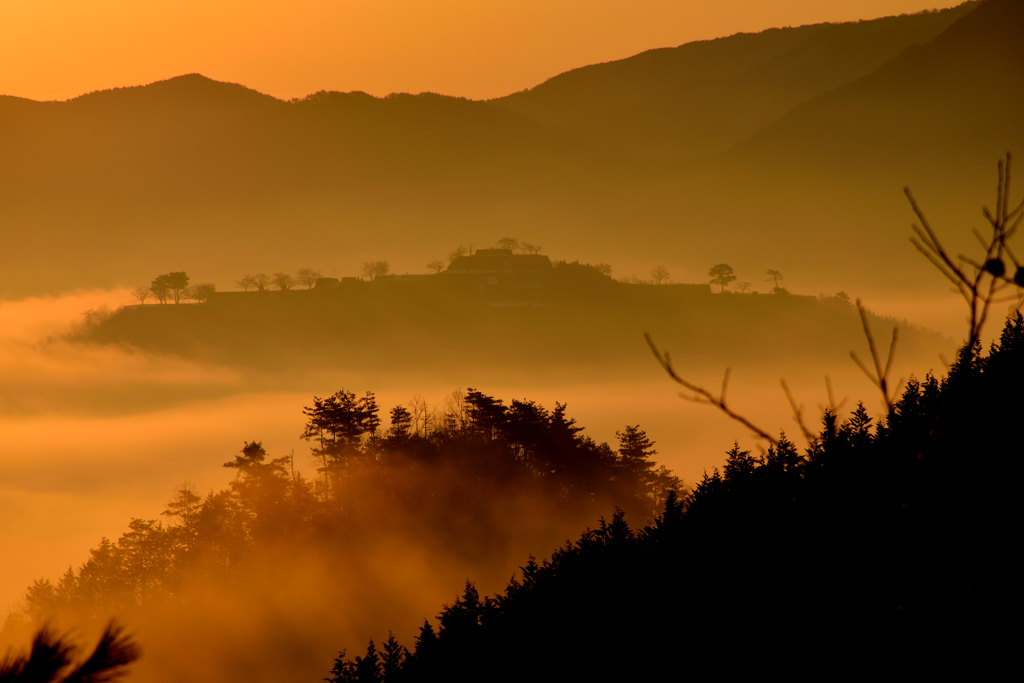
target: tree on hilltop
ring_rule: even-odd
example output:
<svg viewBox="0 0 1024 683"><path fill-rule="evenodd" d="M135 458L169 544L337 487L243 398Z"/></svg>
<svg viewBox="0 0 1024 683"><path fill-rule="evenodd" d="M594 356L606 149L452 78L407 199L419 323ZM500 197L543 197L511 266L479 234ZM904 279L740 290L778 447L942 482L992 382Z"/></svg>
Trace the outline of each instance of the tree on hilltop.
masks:
<svg viewBox="0 0 1024 683"><path fill-rule="evenodd" d="M216 290L216 286L212 283L200 283L202 284L190 285L184 291L181 297L195 301L198 303L203 303L209 300Z"/></svg>
<svg viewBox="0 0 1024 683"><path fill-rule="evenodd" d="M710 269L708 274L712 279L710 284L719 284L721 288L721 292L724 292L725 286L737 279L732 267L725 263L721 263L714 266Z"/></svg>
<svg viewBox="0 0 1024 683"><path fill-rule="evenodd" d="M307 286L307 289L311 289L315 285L317 280L322 277L322 272L312 268L300 268L296 274L295 281L299 283Z"/></svg>
<svg viewBox="0 0 1024 683"><path fill-rule="evenodd" d="M426 266L429 270L433 270L434 272L438 274L445 269L445 263L441 260L436 260L429 262Z"/></svg>
<svg viewBox="0 0 1024 683"><path fill-rule="evenodd" d="M133 297L138 300L140 304L145 304L145 302L153 293L152 288L141 286L134 289L132 293Z"/></svg>
<svg viewBox="0 0 1024 683"><path fill-rule="evenodd" d="M182 295L189 283L189 276L184 272L173 272L160 275L152 281L150 289L162 303L166 303L169 297L173 297L174 303L179 303Z"/></svg>
<svg viewBox="0 0 1024 683"><path fill-rule="evenodd" d="M278 288L282 292L291 290L290 289L295 285L296 281L290 274L283 272L276 272L273 276L273 282Z"/></svg>
<svg viewBox="0 0 1024 683"><path fill-rule="evenodd" d="M253 287L257 285L255 275L247 274L235 282L235 284L243 289L243 291L248 291L249 287Z"/></svg>
<svg viewBox="0 0 1024 683"><path fill-rule="evenodd" d="M363 263L361 271L363 276L372 281L381 276L387 275L390 271L390 267L388 262L384 260Z"/></svg>
<svg viewBox="0 0 1024 683"><path fill-rule="evenodd" d="M655 283L659 285L662 284L669 279L669 271L664 265L656 265L651 272L651 276Z"/></svg>
<svg viewBox="0 0 1024 683"><path fill-rule="evenodd" d="M766 282L772 282L773 284L772 293L779 294L787 294L790 292L785 288L780 286L778 282L784 278L780 271L772 269L766 271L767 276Z"/></svg>

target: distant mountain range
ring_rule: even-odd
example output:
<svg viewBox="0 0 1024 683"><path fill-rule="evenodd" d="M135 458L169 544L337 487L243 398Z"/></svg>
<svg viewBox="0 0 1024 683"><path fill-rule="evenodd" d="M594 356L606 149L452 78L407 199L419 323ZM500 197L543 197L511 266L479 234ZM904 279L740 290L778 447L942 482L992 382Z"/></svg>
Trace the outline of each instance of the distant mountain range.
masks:
<svg viewBox="0 0 1024 683"><path fill-rule="evenodd" d="M994 200L994 163L1005 151L1024 151L1024 2L988 0L946 10L861 22L776 29L646 52L629 59L575 69L524 92L485 102L427 94L374 98L362 93L318 93L291 103L194 74L143 86L96 92L60 103L0 96L0 295L20 295L87 286L148 283L157 273L180 269L225 288L242 273L316 267L331 275L355 274L363 260L389 259L394 271L416 271L461 243L487 247L501 236L519 237L544 246L546 253L613 263L619 276L664 263L677 281L697 281L713 263L730 262L742 280L760 280L766 267L782 270L795 291L879 288L911 289L938 284L905 242L911 216L900 191L909 182L941 225L965 234L964 223L975 226L981 202Z"/></svg>

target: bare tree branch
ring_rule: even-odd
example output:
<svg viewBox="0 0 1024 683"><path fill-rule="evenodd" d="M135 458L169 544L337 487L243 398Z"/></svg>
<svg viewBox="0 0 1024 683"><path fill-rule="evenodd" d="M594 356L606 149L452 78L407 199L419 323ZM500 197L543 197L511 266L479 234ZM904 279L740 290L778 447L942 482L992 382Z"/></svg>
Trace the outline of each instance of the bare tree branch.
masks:
<svg viewBox="0 0 1024 683"><path fill-rule="evenodd" d="M721 394L717 397L709 391L686 380L676 373L672 365L670 356L668 352L663 353L659 351L649 334L645 333L644 337L659 363L667 373L673 381L685 388L691 395L680 393L681 398L696 403L714 406L729 417L743 425L758 437L766 440L773 446L777 446L778 440L766 431L755 425L746 418L732 410L728 405L725 399L730 372L730 368L725 370Z"/></svg>

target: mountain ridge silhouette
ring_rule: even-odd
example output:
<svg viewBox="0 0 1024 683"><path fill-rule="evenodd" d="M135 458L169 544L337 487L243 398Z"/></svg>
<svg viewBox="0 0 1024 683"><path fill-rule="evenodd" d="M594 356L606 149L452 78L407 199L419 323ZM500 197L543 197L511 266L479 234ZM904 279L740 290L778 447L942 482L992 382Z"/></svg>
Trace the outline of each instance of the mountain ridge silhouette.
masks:
<svg viewBox="0 0 1024 683"><path fill-rule="evenodd" d="M160 272L183 269L223 287L246 272L287 270L310 265L355 275L362 260L389 259L395 272L415 270L459 245L513 235L541 244L553 256L614 264L618 276L663 262L677 281L702 282L708 265L728 260L743 280L770 267L800 275L807 291L857 290L866 284L911 289L931 276L925 264L905 266L905 231L910 218L899 190L904 185L935 188L935 202L927 206L955 220L975 219L978 203L989 196L994 159L1024 143L1024 127L1012 119L1013 107L987 107L975 98L1001 82L1010 106L1024 89L1015 34L1024 21L1013 0L987 0L947 10L855 23L779 29L643 53L627 60L578 69L506 99L478 101L429 93L375 97L362 93L319 92L292 102L193 74L133 87L93 92L63 103L0 96L0 222L7 245L0 257L0 296L18 296L90 286L138 285ZM721 51L739 45L730 63L691 64L692 80L652 88L663 100L678 103L744 82L749 86L683 121L679 108L655 103L645 93L619 98L624 80L609 83L603 107L586 120L593 94L576 98L573 111L542 103L562 83L640 67L672 55ZM710 71L741 76L692 89L688 84ZM700 117L722 123L712 131L692 123ZM664 134L676 116L685 134ZM666 76L654 70L645 82L664 85ZM844 54L857 57L837 71ZM957 54L979 55L957 64Z"/></svg>

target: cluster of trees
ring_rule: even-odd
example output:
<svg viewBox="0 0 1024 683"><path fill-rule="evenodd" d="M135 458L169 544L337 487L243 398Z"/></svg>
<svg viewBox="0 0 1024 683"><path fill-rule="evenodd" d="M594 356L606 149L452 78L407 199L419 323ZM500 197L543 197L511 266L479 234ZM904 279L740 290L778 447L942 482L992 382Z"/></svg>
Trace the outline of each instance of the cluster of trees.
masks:
<svg viewBox="0 0 1024 683"><path fill-rule="evenodd" d="M495 244L495 248L506 249L532 255L539 253L542 247L538 245L511 237L501 237ZM473 254L473 250L474 245L470 244L468 248L461 245L450 251L447 257L447 263L449 264L458 258ZM444 261L436 260L426 265L430 269L439 272L445 267Z"/></svg>
<svg viewBox="0 0 1024 683"><path fill-rule="evenodd" d="M245 291L254 288L261 292L266 291L268 287L273 286L282 291L288 291L299 285L305 285L308 290L315 285L317 280L323 276L321 271L311 268L300 268L294 276L284 271L275 272L272 276L264 273L246 274L234 283Z"/></svg>
<svg viewBox="0 0 1024 683"><path fill-rule="evenodd" d="M590 274L596 273L610 278L612 271L612 266L606 263L598 263L594 264L575 261L569 262L565 260L552 261L553 268L560 271L574 271L578 272L582 269L586 271Z"/></svg>
<svg viewBox="0 0 1024 683"><path fill-rule="evenodd" d="M388 261L384 260L372 261L363 263L361 269L361 275L371 281L381 276L388 275L390 271L390 266Z"/></svg>
<svg viewBox="0 0 1024 683"><path fill-rule="evenodd" d="M153 296L162 304L172 300L177 303L184 299L204 303L216 290L215 285L210 283L189 286L189 276L184 272L173 272L156 277L149 287L137 287L133 293L136 299L143 304ZM311 268L300 268L294 276L286 272L246 274L234 283L245 291L255 288L262 293L272 286L281 291L288 291L301 284L310 290L323 275L321 271ZM713 266L709 271L712 284L720 285L722 293L728 285L737 279L731 266L723 263ZM361 275L371 281L390 272L389 262L385 260L364 262L361 268ZM433 260L425 266L436 273L443 271L453 261L472 252L461 246L449 253L447 265L443 260ZM511 238L503 238L497 243L500 248L519 249L530 254L539 253L540 247ZM789 294L788 290L778 284L784 278L778 270L767 270L767 282L773 282L772 293ZM651 270L651 281L658 285L669 281L670 273L664 265L658 265ZM610 275L613 269L609 264L600 263L594 265L586 264L604 275ZM736 285L741 294L746 292L752 287L750 282L740 282ZM642 283L638 278L627 278L625 282Z"/></svg>
<svg viewBox="0 0 1024 683"><path fill-rule="evenodd" d="M496 501L527 497L574 518L591 518L618 505L640 519L653 518L670 490L681 490L681 481L650 459L656 454L651 439L636 425L622 429L617 450L586 437L560 403L550 412L531 400L514 400L509 404L479 391L454 392L444 406L431 407L420 399L408 409L400 405L390 410L390 426L383 427L373 392L358 396L344 389L328 397L316 397L304 411L307 419L302 436L310 441L318 475L310 482L294 469L294 454L272 458L258 441L249 442L224 466L237 472L228 488L204 497L187 484L179 488L163 513L165 521L135 519L116 542L104 538L78 570L71 568L56 582L41 578L28 589L25 613L8 618L41 621L54 614L96 620L177 599L184 584L199 577L228 577L253 565L254 558L284 542L327 551L344 539L372 529L384 519L391 530L407 527L412 538L426 531L447 551L474 553L503 533L516 534L514 519L497 528L492 520Z"/></svg>
<svg viewBox="0 0 1024 683"><path fill-rule="evenodd" d="M300 285L311 290L324 275L322 271L312 268L299 268L294 275L287 272L281 271L268 275L264 273L246 274L234 283L247 293L252 287L261 293L272 287L280 291L289 291ZM364 262L361 271L362 276L370 280L389 273L391 268L386 260Z"/></svg>
<svg viewBox="0 0 1024 683"><path fill-rule="evenodd" d="M651 457L657 453L646 433L637 426L627 426L617 434L620 443L616 451L581 434L583 429L567 416L567 405L558 403L552 412L533 401L515 399L509 404L471 388L467 393L454 392L443 405L431 407L421 399L414 399L410 410L400 404L390 410L390 427L384 431L374 393L368 392L360 398L345 389L325 398L314 397L313 405L303 409L308 420L302 437L310 441L326 497L347 477L367 465L387 464L395 453L429 462L456 459L466 467L464 475L485 480L529 480L549 490L553 495L584 505L597 505L612 500L642 518L653 517L669 489L678 489L682 483L663 466L658 469Z"/></svg>
<svg viewBox="0 0 1024 683"><path fill-rule="evenodd" d="M151 296L162 304L167 304L171 299L176 305L183 300L191 300L201 303L207 301L216 290L215 284L209 283L195 284L189 285L190 279L186 272L180 271L159 275L152 281L149 287L139 287L133 290L133 296L143 305Z"/></svg>
<svg viewBox="0 0 1024 683"><path fill-rule="evenodd" d="M729 264L721 263L710 268L708 274L711 279L710 284L720 285L720 291L724 293L726 286L737 280L733 269ZM782 272L774 269L770 269L764 272L768 276L764 282L774 283L770 293L777 294L789 294L789 290L778 284L783 278ZM748 281L737 282L736 288L741 293L745 293L751 290L752 284Z"/></svg>
<svg viewBox="0 0 1024 683"><path fill-rule="evenodd" d="M1014 544L1006 542L1019 534L1021 514L1017 501L1020 397L1004 389L1024 384L1024 318L1016 312L986 356L978 343L965 345L945 378L912 379L884 418L875 422L861 404L843 421L830 407L824 411L821 431L802 450L782 435L760 455L733 446L722 469L706 476L689 495L669 495L658 519L634 532L620 512L540 563L531 559L501 594L482 598L472 583L432 621L425 621L410 651L390 635L382 651L371 641L364 654L352 658L341 651L327 680L332 681L524 680L541 676L546 680L655 680L681 660L695 678L729 678L781 673L802 678L837 672L849 675L893 674L995 677L1014 652L1012 629L1005 630L1005 617L1020 607Z"/></svg>
<svg viewBox="0 0 1024 683"><path fill-rule="evenodd" d="M726 287L737 279L733 269L729 264L721 263L710 268L708 274L711 284L720 286L723 293ZM660 285L670 281L670 272L665 266L658 264L650 272L651 281L645 282ZM790 292L777 284L784 278L778 270L769 270L765 272L768 276L766 282L773 282L775 286L771 289L771 293L786 294ZM737 283L737 288L740 293L745 293L751 289L752 283L744 281ZM633 277L624 281L635 284L646 284L643 280ZM611 269L609 265L608 274Z"/></svg>

